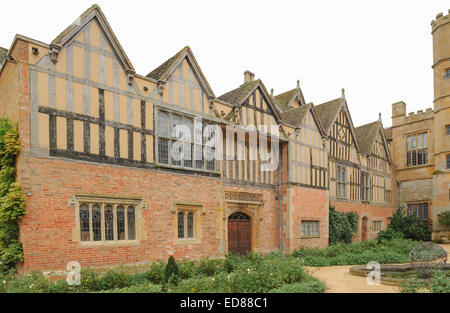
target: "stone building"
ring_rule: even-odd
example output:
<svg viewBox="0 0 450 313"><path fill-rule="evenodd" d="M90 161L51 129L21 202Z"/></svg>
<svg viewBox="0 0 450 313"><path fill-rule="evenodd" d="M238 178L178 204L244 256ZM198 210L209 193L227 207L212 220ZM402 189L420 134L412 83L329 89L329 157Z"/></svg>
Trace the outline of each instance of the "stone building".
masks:
<svg viewBox="0 0 450 313"><path fill-rule="evenodd" d="M433 50L434 92L434 108L428 108L424 111L413 112L406 114L406 104L402 102L392 104L392 128L386 130L392 149L392 157L397 169L397 176L400 184L399 197L400 204L405 206L407 214L422 218L429 218L433 220L433 240L442 240L446 235L437 219L437 215L441 212L450 210L450 14L445 16L440 12L432 22Z"/></svg>
<svg viewBox="0 0 450 313"><path fill-rule="evenodd" d="M354 128L344 96L319 106L305 102L300 86L276 96L268 92L263 82L248 71L244 73L244 83L226 94L216 97L190 48L184 48L146 76L137 73L99 7L94 4L49 44L18 35L2 58L0 73L0 115L18 123L22 150L17 161L17 177L26 199L27 214L20 224L20 240L23 245L25 260L21 267L23 271L64 269L69 261L78 261L84 266L145 263L173 255L177 258L222 257L225 253L253 251L263 253L280 250L290 252L302 246L326 246L328 242L328 213L330 204L342 211L357 211L361 222L355 240L374 239L378 231L386 228L387 220L395 208L395 177L381 121ZM178 130L184 126L190 136Z"/></svg>

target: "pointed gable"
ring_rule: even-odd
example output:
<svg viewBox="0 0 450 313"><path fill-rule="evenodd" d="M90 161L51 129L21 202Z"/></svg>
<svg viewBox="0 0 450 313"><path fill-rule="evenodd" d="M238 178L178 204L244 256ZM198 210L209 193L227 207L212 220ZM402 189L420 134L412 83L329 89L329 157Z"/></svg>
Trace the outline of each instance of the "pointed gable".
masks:
<svg viewBox="0 0 450 313"><path fill-rule="evenodd" d="M298 81L297 87L293 89L286 92L280 94L274 97L275 102L277 103L280 108L284 111L288 110L292 108L295 101L298 101L299 105L301 106L306 104L303 94Z"/></svg>
<svg viewBox="0 0 450 313"><path fill-rule="evenodd" d="M194 78L202 88L207 95L211 98L215 97L214 93L196 60L193 53L189 46L186 46L147 75L148 77L161 82L167 82L174 73L179 69L181 64L185 61L189 64L190 70L192 73Z"/></svg>
<svg viewBox="0 0 450 313"><path fill-rule="evenodd" d="M338 98L319 105L315 107L324 129L327 135L330 135L332 128L338 118L339 114L343 113L348 124L355 146L359 151L359 146L355 132L354 126L348 108L347 103L344 97Z"/></svg>
<svg viewBox="0 0 450 313"><path fill-rule="evenodd" d="M106 38L107 44L109 44L112 50L116 55L124 69L128 73L135 73L135 70L131 62L124 51L102 11L99 6L95 4L88 9L73 23L69 26L52 41L51 47L59 50L70 43L78 36L79 36L83 29L93 21L97 23L101 31Z"/></svg>
<svg viewBox="0 0 450 313"><path fill-rule="evenodd" d="M311 117L314 121L318 130L322 135L326 135L319 117L312 103L308 103L298 108L293 108L282 113L283 122L284 122L292 126L297 127L301 125L307 115L311 115Z"/></svg>
<svg viewBox="0 0 450 313"><path fill-rule="evenodd" d="M371 153L375 153L379 154L381 151L374 151L374 146L376 141L383 144L384 150L383 154L390 163L391 161L390 152L388 148L387 143L386 137L384 134L382 123L379 121L374 121L376 122L369 123L355 128L355 132L357 137L358 142L360 146L360 151L366 155L370 155Z"/></svg>
<svg viewBox="0 0 450 313"><path fill-rule="evenodd" d="M243 84L243 85L218 97L218 99L227 103L237 106L248 105L252 106L253 104L249 103L251 98L257 89L262 97L263 105L259 109L265 109L271 112L271 115L278 121L282 120L280 111L278 109L272 98L268 93L266 88L260 79L258 79ZM258 103L255 107L260 106Z"/></svg>

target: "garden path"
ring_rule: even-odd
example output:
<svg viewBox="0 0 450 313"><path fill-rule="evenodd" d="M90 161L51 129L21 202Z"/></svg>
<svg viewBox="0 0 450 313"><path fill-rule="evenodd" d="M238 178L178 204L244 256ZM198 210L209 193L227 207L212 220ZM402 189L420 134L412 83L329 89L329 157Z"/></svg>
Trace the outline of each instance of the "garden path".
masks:
<svg viewBox="0 0 450 313"><path fill-rule="evenodd" d="M353 266L331 266L327 267L304 267L311 275L325 283L327 287L326 293L393 293L398 292L398 287L384 284L378 285L368 285L365 277L351 275L349 269Z"/></svg>
<svg viewBox="0 0 450 313"><path fill-rule="evenodd" d="M392 293L399 292L398 287L384 284L378 285L368 285L365 277L351 275L349 270L353 266L331 266L329 267L305 267L305 269L318 279L326 283L327 287L326 293ZM450 257L450 244L441 244L444 248Z"/></svg>

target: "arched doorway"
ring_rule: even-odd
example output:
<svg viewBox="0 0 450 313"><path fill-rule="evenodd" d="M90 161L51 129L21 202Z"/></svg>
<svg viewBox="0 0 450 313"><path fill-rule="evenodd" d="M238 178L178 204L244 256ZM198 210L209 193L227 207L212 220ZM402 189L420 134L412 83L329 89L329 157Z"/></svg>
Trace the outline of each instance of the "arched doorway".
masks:
<svg viewBox="0 0 450 313"><path fill-rule="evenodd" d="M367 225L367 217L363 217L362 221L361 236L361 241L366 241Z"/></svg>
<svg viewBox="0 0 450 313"><path fill-rule="evenodd" d="M247 215L241 212L237 212L229 216L228 221L228 251L234 254L245 254L251 251L251 218Z"/></svg>

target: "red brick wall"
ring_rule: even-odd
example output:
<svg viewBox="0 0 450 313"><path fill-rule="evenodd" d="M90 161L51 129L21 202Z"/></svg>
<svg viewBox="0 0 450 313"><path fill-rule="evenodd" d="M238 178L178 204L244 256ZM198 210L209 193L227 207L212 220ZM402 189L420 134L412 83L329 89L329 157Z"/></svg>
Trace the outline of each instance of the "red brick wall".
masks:
<svg viewBox="0 0 450 313"><path fill-rule="evenodd" d="M359 217L358 228L358 232L354 236L354 241L361 241L361 234L362 220L365 216L367 219L367 223L366 240L370 240L378 238L378 232L372 231L372 221L377 220L382 220L382 230L385 230L387 228L388 220L387 218L391 216L395 210L395 207L389 206L380 206L369 204L358 204L349 202L339 201L330 201L330 205L335 207L336 210L342 212L353 212L357 213Z"/></svg>
<svg viewBox="0 0 450 313"><path fill-rule="evenodd" d="M23 187L31 191L31 196L26 197L27 213L20 226L20 239L23 244L25 259L23 266L24 271L37 270L57 270L64 269L68 261L79 261L83 267L134 263L165 259L172 254L177 258L198 258L203 256L216 257L222 256L220 237L216 226L218 221L222 222L222 216L217 211L220 180L216 178L212 178L128 168L51 158L28 157L21 158L31 167L31 178ZM102 194L114 196L131 196L142 197L148 206L141 214L144 233L139 245L89 248L81 247L76 240L76 209L68 204L69 199L79 193L84 194ZM203 238L201 244L174 244L176 236L174 225L176 215L171 211L176 202L186 202L201 203L206 210L206 214L202 216L201 226Z"/></svg>
<svg viewBox="0 0 450 313"><path fill-rule="evenodd" d="M290 202L291 206L290 223L291 227L290 238L286 238L286 244L290 252L294 250L298 249L302 246L311 247L326 247L328 244L328 218L329 214L328 197L328 191L326 190L308 188L297 186L290 186L291 199ZM301 236L301 220L306 221L319 221L319 227L320 237L316 238L306 238Z"/></svg>

